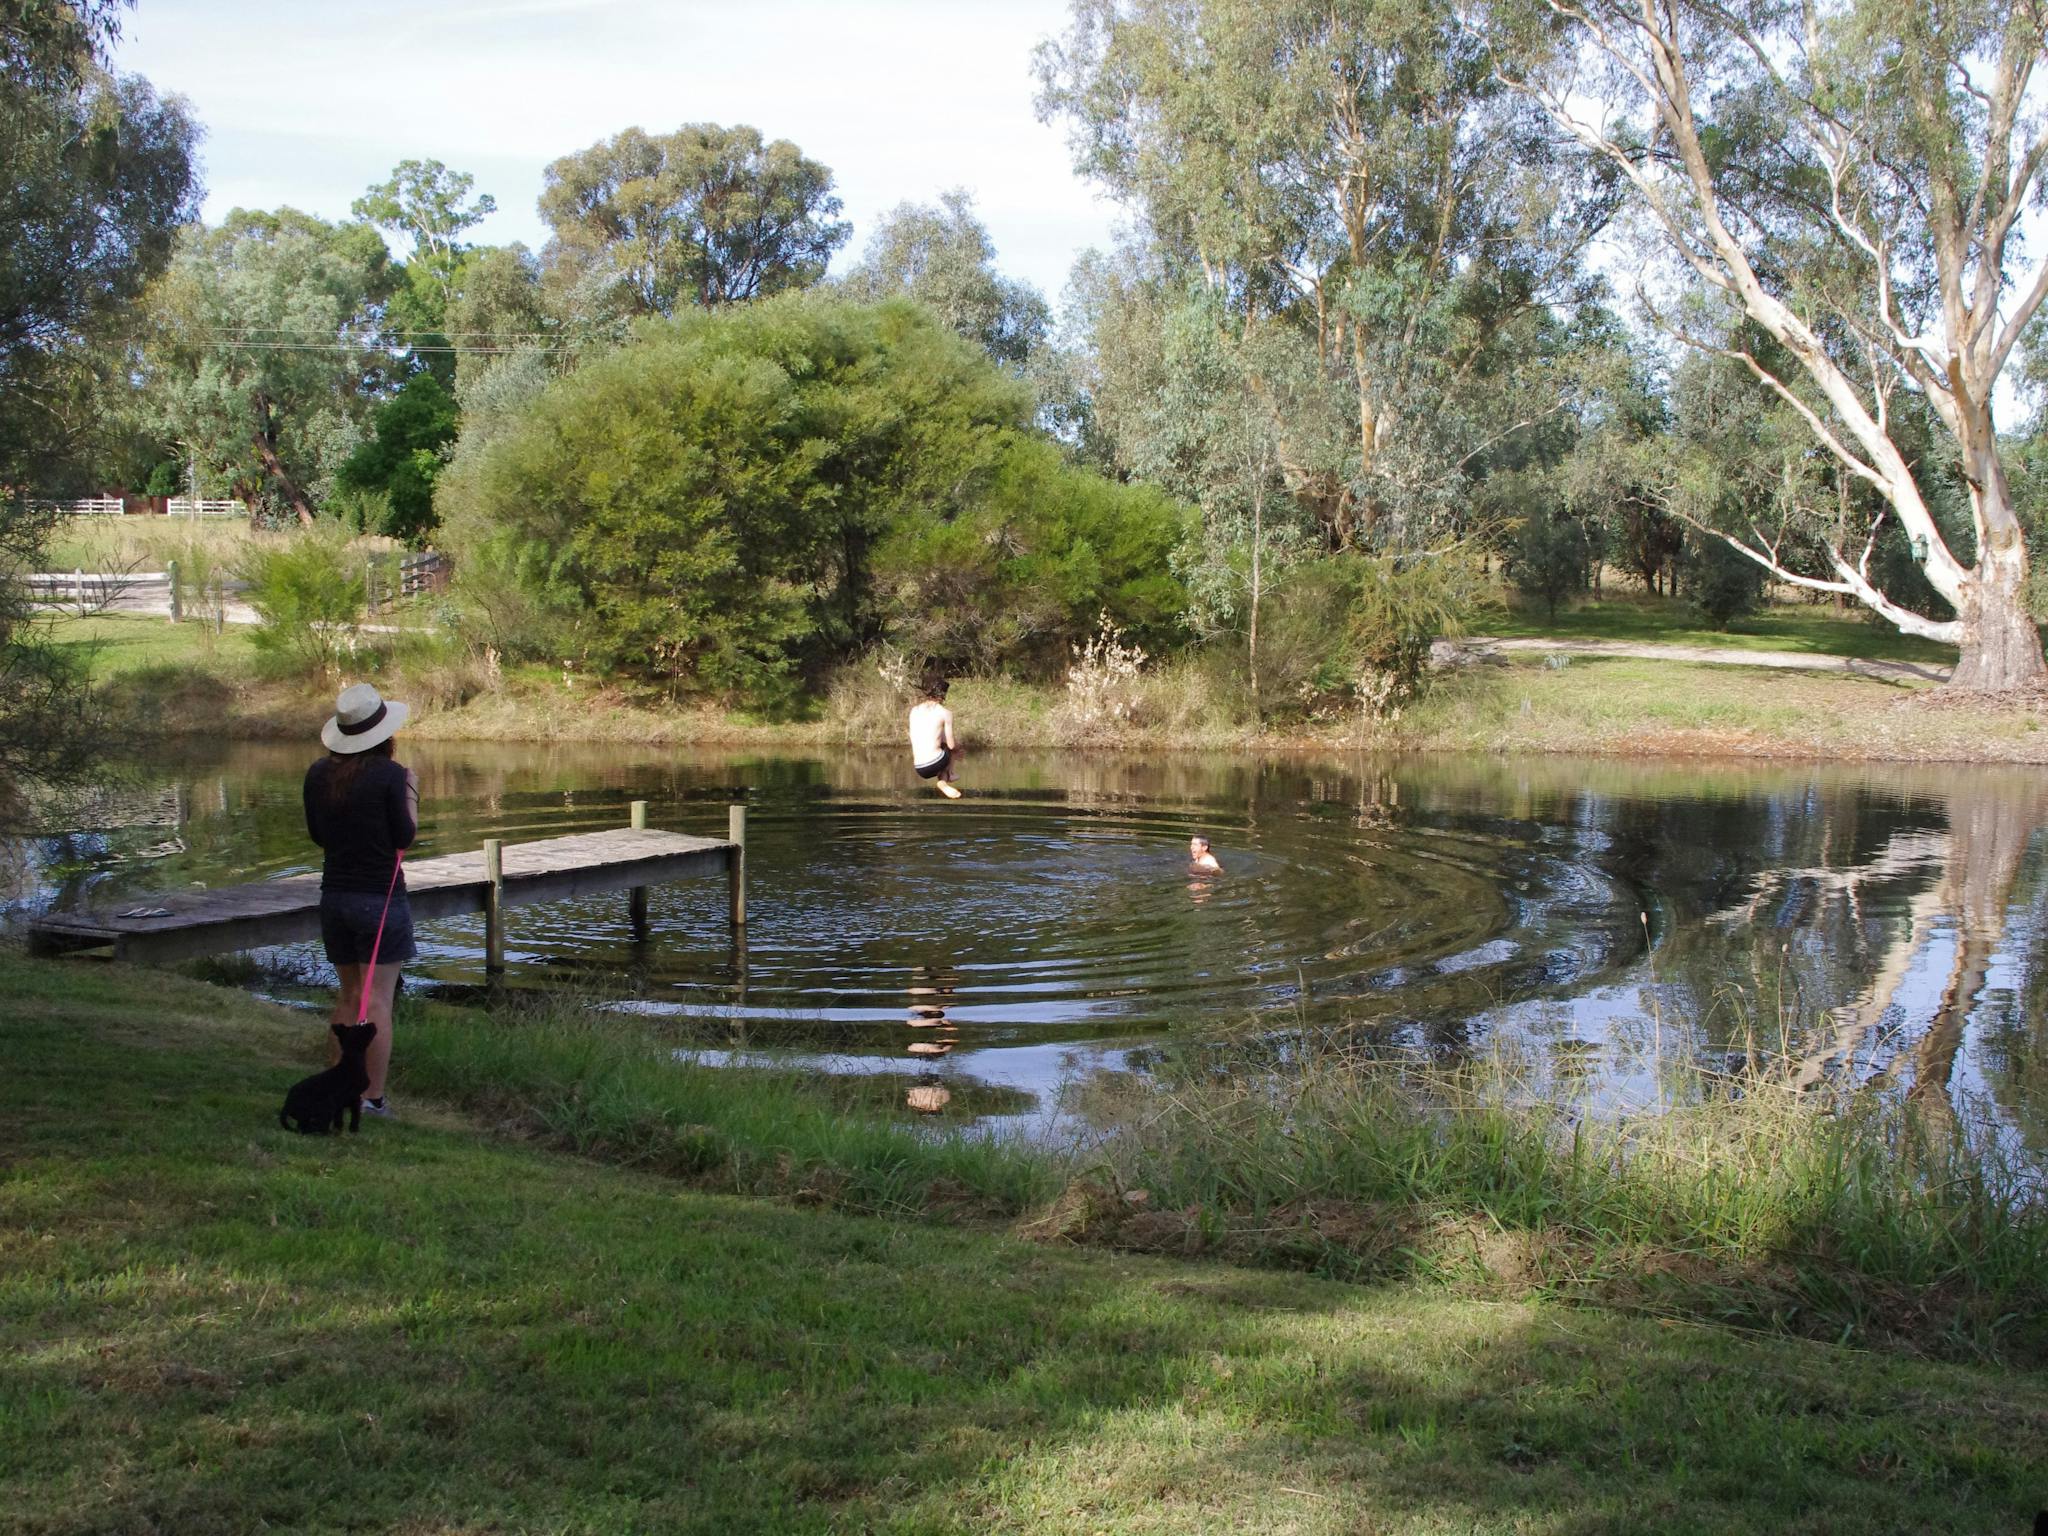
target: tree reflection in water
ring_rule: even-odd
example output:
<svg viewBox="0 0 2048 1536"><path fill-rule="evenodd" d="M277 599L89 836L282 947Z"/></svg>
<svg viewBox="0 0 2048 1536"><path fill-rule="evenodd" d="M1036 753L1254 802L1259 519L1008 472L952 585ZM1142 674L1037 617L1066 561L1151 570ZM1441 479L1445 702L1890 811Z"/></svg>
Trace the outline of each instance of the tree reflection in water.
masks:
<svg viewBox="0 0 2048 1536"><path fill-rule="evenodd" d="M1714 915L1716 925L1747 936L1756 994L1776 1001L1789 1036L1781 1041L1795 1083L1803 1089L1842 1080L1895 1090L1944 1121L1956 1120L1958 1095L1994 1095L2033 1151L2048 1149L2039 1094L2011 1093L2012 1075L1985 1071L1992 1057L2039 1059L2042 1012L2027 1001L2042 988L2044 871L2026 855L2048 815L2048 783L2030 773L1956 775L1937 798L1944 823L1894 829L1869 855L1758 874L1747 899ZM1984 1059L1958 1081L1966 1042L1973 1037Z"/></svg>
<svg viewBox="0 0 2048 1536"><path fill-rule="evenodd" d="M984 753L974 802L936 819L892 752L819 750L799 755L417 742L410 747L430 803L423 854L623 825L632 799L652 800L658 825L722 834L729 799L752 801L753 918L736 957L716 891L689 882L656 893L653 942L634 950L614 894L520 910L507 986L626 988L664 1017L739 1029L792 1064L892 1073L921 1058L906 1090L919 1113L948 1093L953 1116L991 1084L1051 1100L1067 1046L1113 1065L1174 1035L1267 1040L1278 1065L1302 1030L1343 1033L1346 1047L1459 1061L1504 1042L1530 1063L1529 1088L1597 1111L1654 1103L1666 1086L1644 1065L1660 1047L1712 1065L1781 1058L1801 1083L1875 1083L1970 1124L1983 1114L2048 1158L2048 966L2041 965L2048 790L2036 769L1539 759ZM260 879L316 867L298 797L308 746L247 744L141 766L129 786L50 815L41 835L17 846L7 910L129 901L159 890ZM479 924L429 924L408 979L463 995L482 978ZM1195 830L1217 838L1228 879L1183 881L1180 853Z"/></svg>

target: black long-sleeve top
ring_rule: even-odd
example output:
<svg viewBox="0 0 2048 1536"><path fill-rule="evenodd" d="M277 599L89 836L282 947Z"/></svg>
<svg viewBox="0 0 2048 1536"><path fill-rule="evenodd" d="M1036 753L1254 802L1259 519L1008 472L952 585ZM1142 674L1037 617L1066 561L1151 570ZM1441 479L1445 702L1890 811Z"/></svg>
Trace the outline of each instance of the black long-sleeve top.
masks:
<svg viewBox="0 0 2048 1536"><path fill-rule="evenodd" d="M321 890L383 894L391 885L398 850L410 847L418 834L408 795L404 767L391 758L373 755L350 765L351 776L338 797L331 782L340 761L329 755L311 764L302 789L307 828L313 841L325 850ZM401 893L406 889L401 873L394 889Z"/></svg>

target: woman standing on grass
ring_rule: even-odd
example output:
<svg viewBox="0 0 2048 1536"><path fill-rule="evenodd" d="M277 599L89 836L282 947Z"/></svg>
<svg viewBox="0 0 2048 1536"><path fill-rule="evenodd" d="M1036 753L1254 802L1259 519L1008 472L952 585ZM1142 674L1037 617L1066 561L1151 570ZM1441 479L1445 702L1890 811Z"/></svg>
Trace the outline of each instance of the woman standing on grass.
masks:
<svg viewBox="0 0 2048 1536"><path fill-rule="evenodd" d="M340 995L330 1017L335 1024L356 1021L374 947L376 958L367 1016L378 1030L365 1059L369 1079L362 1109L374 1115L389 1115L384 1086L391 1052L393 1007L400 965L416 956L409 901L398 856L417 836L420 794L417 774L393 758L393 737L410 712L406 704L385 700L366 682L344 689L320 736L329 754L311 764L304 780L303 797L308 833L324 851L320 911L324 948L340 979ZM335 1040L329 1059L339 1061L339 1040Z"/></svg>

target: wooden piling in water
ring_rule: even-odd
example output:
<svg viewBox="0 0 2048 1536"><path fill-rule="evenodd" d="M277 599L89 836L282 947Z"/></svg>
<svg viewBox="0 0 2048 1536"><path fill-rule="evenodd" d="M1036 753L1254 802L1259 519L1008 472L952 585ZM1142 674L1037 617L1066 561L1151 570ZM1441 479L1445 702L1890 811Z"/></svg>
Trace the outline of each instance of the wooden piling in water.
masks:
<svg viewBox="0 0 2048 1536"><path fill-rule="evenodd" d="M729 915L733 933L736 939L743 935L746 921L745 880L745 851L747 812L745 804L729 805L729 829L728 840L732 846L728 854Z"/></svg>
<svg viewBox="0 0 2048 1536"><path fill-rule="evenodd" d="M634 942L645 942L649 935L648 903L649 899L648 887L643 885L629 888L629 915ZM649 801L635 800L630 803L630 827L636 831L647 831Z"/></svg>
<svg viewBox="0 0 2048 1536"><path fill-rule="evenodd" d="M504 969L504 883L502 854L503 844L501 839L486 839L483 844L486 884L484 913L485 925L486 975L501 973Z"/></svg>

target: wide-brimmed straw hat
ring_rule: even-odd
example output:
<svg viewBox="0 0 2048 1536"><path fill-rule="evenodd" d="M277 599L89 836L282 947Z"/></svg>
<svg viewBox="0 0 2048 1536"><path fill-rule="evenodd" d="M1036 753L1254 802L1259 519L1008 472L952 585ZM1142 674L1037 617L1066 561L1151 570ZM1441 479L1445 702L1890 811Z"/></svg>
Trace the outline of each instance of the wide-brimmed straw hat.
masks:
<svg viewBox="0 0 2048 1536"><path fill-rule="evenodd" d="M344 689L337 698L335 715L321 728L321 741L332 753L349 754L365 751L391 738L409 716L410 708L406 703L384 700L373 684L359 683Z"/></svg>

